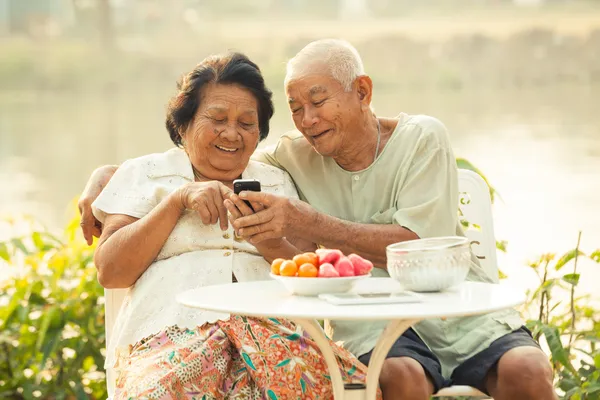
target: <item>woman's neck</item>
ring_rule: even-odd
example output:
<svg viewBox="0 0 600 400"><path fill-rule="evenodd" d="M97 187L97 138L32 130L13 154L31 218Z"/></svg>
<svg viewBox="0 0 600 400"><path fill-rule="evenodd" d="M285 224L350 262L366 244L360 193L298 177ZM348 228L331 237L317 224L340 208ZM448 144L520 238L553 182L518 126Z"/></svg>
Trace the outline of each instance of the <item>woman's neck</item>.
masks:
<svg viewBox="0 0 600 400"><path fill-rule="evenodd" d="M200 172L197 168L192 165L192 168L194 176L195 182L203 182L212 181L216 180L219 181L225 185L230 188L233 188L233 179L214 179L206 176ZM238 178L235 179L237 179L241 178L241 174Z"/></svg>

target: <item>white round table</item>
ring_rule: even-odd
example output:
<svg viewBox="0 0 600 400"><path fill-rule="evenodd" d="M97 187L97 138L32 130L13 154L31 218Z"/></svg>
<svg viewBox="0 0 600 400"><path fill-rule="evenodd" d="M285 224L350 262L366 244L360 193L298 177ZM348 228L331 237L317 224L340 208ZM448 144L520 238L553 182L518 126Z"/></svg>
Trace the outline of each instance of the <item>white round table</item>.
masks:
<svg viewBox="0 0 600 400"><path fill-rule="evenodd" d="M233 283L204 287L184 292L177 297L178 301L185 306L207 310L248 316L282 318L290 319L302 327L311 335L322 352L330 373L335 399L376 399L379 376L386 356L396 339L405 331L419 321L426 319L476 315L513 307L523 303L525 299L524 293L504 284L495 284L466 282L454 288L441 292L423 294L423 301L418 303L363 305L333 305L316 297L291 296L278 281L253 281L255 282ZM379 338L372 354L367 373L366 388L349 387L345 388L335 357L323 330L316 319L339 320L386 320L390 321ZM386 291L401 290L400 284L390 278L369 278L358 282L354 290L357 293L373 293Z"/></svg>

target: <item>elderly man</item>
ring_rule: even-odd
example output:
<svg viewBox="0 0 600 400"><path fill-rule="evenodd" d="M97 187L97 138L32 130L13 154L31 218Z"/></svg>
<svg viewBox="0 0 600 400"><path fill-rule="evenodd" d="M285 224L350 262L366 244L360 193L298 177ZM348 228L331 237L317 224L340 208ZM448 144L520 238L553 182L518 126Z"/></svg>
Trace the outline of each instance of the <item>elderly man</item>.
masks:
<svg viewBox="0 0 600 400"><path fill-rule="evenodd" d="M321 40L309 44L288 62L285 88L289 105L297 132L283 135L275 147L254 154L256 159L284 169L291 175L303 201L262 193L243 192L243 199L261 203L265 208L257 213L236 219L233 224L239 234L254 243L277 237L294 237L314 242L323 246L360 254L376 263L375 276L387 276L385 249L391 243L419 238L462 234L457 218L458 201L457 168L446 129L439 121L431 117L400 114L394 118L378 118L371 109L373 83L365 73L359 54L350 44L337 40ZM522 323L516 311L508 310L482 316L423 321L397 339L384 364L379 382L385 399L426 399L448 383L473 386L497 399L557 399L552 382L552 371L547 358ZM340 341L364 363L368 365L372 349L385 324L375 322L371 324L331 321L334 341ZM93 188L107 178L92 177L80 204L84 215L84 230L89 238L93 224L88 205L95 196ZM473 263L468 280L490 281L481 267Z"/></svg>

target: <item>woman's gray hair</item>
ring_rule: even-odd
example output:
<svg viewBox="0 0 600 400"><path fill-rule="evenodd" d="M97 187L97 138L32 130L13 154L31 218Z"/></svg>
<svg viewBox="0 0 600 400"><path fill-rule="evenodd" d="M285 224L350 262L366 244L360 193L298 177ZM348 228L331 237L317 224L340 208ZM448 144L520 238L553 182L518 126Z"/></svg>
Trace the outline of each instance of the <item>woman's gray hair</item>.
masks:
<svg viewBox="0 0 600 400"><path fill-rule="evenodd" d="M323 63L329 70L331 74L343 87L345 91L351 91L353 81L361 75L365 75L363 63L358 52L351 44L346 41L337 39L322 39L310 43L301 50L291 59L287 62L285 85L292 79L310 68Z"/></svg>

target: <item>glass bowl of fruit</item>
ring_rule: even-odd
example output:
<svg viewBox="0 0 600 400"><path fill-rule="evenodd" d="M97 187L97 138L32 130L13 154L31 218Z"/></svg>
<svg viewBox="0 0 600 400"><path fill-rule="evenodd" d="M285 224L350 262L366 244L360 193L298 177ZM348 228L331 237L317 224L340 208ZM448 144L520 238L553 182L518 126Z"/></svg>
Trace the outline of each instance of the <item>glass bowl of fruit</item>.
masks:
<svg viewBox="0 0 600 400"><path fill-rule="evenodd" d="M271 265L271 277L281 283L292 295L311 296L316 296L323 294L343 293L351 290L359 280L369 277L373 266L371 262L355 254L345 255L338 249L318 249L313 253L305 253L296 255L291 261L279 258L274 260Z"/></svg>

